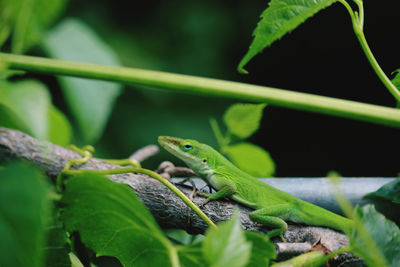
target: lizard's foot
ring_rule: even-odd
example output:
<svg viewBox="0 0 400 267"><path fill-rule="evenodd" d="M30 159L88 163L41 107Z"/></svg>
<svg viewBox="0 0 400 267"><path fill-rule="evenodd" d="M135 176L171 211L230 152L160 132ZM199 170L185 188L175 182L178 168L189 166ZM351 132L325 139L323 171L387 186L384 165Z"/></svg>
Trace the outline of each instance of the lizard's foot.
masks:
<svg viewBox="0 0 400 267"><path fill-rule="evenodd" d="M168 161L163 161L159 166L157 170L157 173L166 178L169 179L172 177L192 177L196 176L195 172L189 168L183 167L176 167L173 163Z"/></svg>

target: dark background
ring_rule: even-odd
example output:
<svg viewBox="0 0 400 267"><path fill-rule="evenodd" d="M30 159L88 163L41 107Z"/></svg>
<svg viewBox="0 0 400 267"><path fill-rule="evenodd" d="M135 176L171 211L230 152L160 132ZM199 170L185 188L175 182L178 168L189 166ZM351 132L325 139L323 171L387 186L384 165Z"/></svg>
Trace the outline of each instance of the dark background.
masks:
<svg viewBox="0 0 400 267"><path fill-rule="evenodd" d="M395 106L395 101L376 76L363 53L353 32L349 15L344 7L337 3L319 13L254 58L246 67L250 75L241 75L236 72L237 64L245 53L252 40L251 34L267 4L265 0L243 1L126 1L122 0L106 1L81 1L75 0L70 2L65 16L79 17L93 28L117 53L125 66L136 67L232 80L388 106ZM399 171L400 130L383 126L328 116L268 106L265 110L261 128L250 140L268 150L277 164L277 176L324 176L329 170L335 170L344 176L396 176ZM157 135L170 135L196 139L213 145L217 145L207 121L211 115L220 119L225 109L235 101L170 93L142 88L127 88L117 102L103 137L96 145L100 153L112 157L124 157L144 145L156 142ZM399 1L365 1L365 33L371 48L384 71L388 74L400 67L398 36L399 28ZM166 152L147 163L147 167L154 167L163 159L169 158Z"/></svg>

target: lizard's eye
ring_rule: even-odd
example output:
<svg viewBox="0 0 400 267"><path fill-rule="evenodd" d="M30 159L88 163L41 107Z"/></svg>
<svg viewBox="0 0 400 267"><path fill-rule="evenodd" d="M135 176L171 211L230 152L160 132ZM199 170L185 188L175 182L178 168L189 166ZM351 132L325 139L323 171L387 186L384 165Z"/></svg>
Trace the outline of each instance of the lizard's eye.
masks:
<svg viewBox="0 0 400 267"><path fill-rule="evenodd" d="M188 151L189 151L194 148L191 146L193 145L187 144L183 146L183 151L187 152Z"/></svg>
<svg viewBox="0 0 400 267"><path fill-rule="evenodd" d="M202 161L203 163L207 163L207 159L204 158Z"/></svg>

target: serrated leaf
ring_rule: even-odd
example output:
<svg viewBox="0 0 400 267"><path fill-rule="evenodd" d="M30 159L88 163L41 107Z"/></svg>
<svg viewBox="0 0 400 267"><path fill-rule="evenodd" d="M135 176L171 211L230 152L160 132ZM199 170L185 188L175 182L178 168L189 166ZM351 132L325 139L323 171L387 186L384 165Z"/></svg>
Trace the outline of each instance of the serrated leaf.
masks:
<svg viewBox="0 0 400 267"><path fill-rule="evenodd" d="M247 73L244 67L251 59L265 48L288 33L293 30L306 20L321 10L329 6L338 0L272 0L267 8L263 12L261 15L261 19L257 25L253 33L254 38L247 52L238 65L238 71L242 73Z"/></svg>
<svg viewBox="0 0 400 267"><path fill-rule="evenodd" d="M255 266L269 266L270 260L276 258L276 252L274 244L269 240L268 236L255 232L245 231L246 240L252 244L251 256L249 261L247 265L248 267Z"/></svg>
<svg viewBox="0 0 400 267"><path fill-rule="evenodd" d="M247 241L239 220L238 212L236 210L231 220L222 223L218 225L218 228L213 228L208 231L203 242L203 254L206 261L210 266L221 267L225 266L234 267L240 267L245 266L250 258L251 252L251 244Z"/></svg>
<svg viewBox="0 0 400 267"><path fill-rule="evenodd" d="M71 178L66 183L66 190L61 201L65 206L61 219L66 226L67 231L72 232L78 231L82 241L86 246L95 251L97 256L114 256L125 266L171 266L170 253L175 253L170 242L166 239L150 213L127 185L114 183L103 176L85 173Z"/></svg>
<svg viewBox="0 0 400 267"><path fill-rule="evenodd" d="M50 211L50 203L47 195L49 189L45 182L43 175L37 169L22 163L14 163L6 166L0 170L0 266L32 266L37 267L42 266L43 260L43 247L45 243L45 229Z"/></svg>
<svg viewBox="0 0 400 267"><path fill-rule="evenodd" d="M72 130L71 126L69 122L63 113L53 106L51 106L49 110L49 125L48 138L47 138L50 142L63 146L69 145L71 140L72 134Z"/></svg>
<svg viewBox="0 0 400 267"><path fill-rule="evenodd" d="M48 131L48 111L51 104L48 89L42 84L34 80L27 80L13 83L3 82L0 86L0 104L9 109L10 112L14 113L14 119L18 118L17 124L28 130L28 133L40 139L46 139Z"/></svg>
<svg viewBox="0 0 400 267"><path fill-rule="evenodd" d="M376 211L373 205L367 205L363 207L356 207L355 211L357 216L361 219L367 234L370 235L372 241L366 240L360 231L359 227L357 227L350 237L350 243L352 248L352 252L361 257L368 266L380 266L384 267L385 263L381 261L386 261L386 266L392 266L390 267L400 266L400 230L397 225L383 216L383 215Z"/></svg>
<svg viewBox="0 0 400 267"><path fill-rule="evenodd" d="M60 76L59 78L63 93L78 125L81 133L84 138L86 143L93 143L100 138L109 117L115 101L121 92L122 85L116 83L79 78ZM111 48L104 43L91 28L78 20L74 19L66 19L52 30L46 37L44 41L44 45L45 49L49 55L55 58L66 60L107 65L119 65L119 61Z"/></svg>
<svg viewBox="0 0 400 267"><path fill-rule="evenodd" d="M364 197L372 199L376 198L388 200L398 204L400 204L400 179L397 179L384 185L374 192L372 192L364 196Z"/></svg>
<svg viewBox="0 0 400 267"><path fill-rule="evenodd" d="M246 104L238 103L229 107L225 112L223 118L224 122L226 125L230 134L232 134L243 139L251 136L259 127L260 121L262 117L263 110L267 104Z"/></svg>
<svg viewBox="0 0 400 267"><path fill-rule="evenodd" d="M240 169L256 177L271 177L275 172L275 166L274 162L269 153L260 147L253 144L249 143L242 142L242 143L235 144L224 147L223 153L227 155L232 162Z"/></svg>

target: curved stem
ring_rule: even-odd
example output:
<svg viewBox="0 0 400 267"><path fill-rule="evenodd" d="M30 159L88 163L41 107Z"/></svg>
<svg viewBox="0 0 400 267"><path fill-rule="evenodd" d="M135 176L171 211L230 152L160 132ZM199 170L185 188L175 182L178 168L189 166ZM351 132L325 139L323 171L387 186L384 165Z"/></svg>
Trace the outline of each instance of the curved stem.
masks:
<svg viewBox="0 0 400 267"><path fill-rule="evenodd" d="M74 175L79 174L83 172L87 172L105 175L119 174L126 173L140 173L145 174L157 180L167 187L198 215L202 219L211 227L216 227L216 225L184 194L169 181L158 174L150 170L141 168L133 167L126 168L115 169L103 170L66 170L62 171L62 175Z"/></svg>
<svg viewBox="0 0 400 267"><path fill-rule="evenodd" d="M99 65L65 61L60 60L0 53L0 62L4 61L11 69L24 70L49 74L60 75L66 75L87 78L119 82L124 83L157 87L177 92L184 92L201 95L217 96L269 104L294 109L332 115L396 127L400 127L400 110L386 107L346 100L338 99L310 94L296 92L268 87L235 82L155 71L121 67Z"/></svg>
<svg viewBox="0 0 400 267"><path fill-rule="evenodd" d="M362 48L367 58L375 72L381 81L384 85L398 102L400 102L400 91L396 87L386 75L379 65L372 52L367 42L363 31L364 19L364 11L363 4L361 0L352 0L357 4L359 13L355 13L350 6L345 0L339 0L339 2L343 4L348 11L352 21L353 29Z"/></svg>

